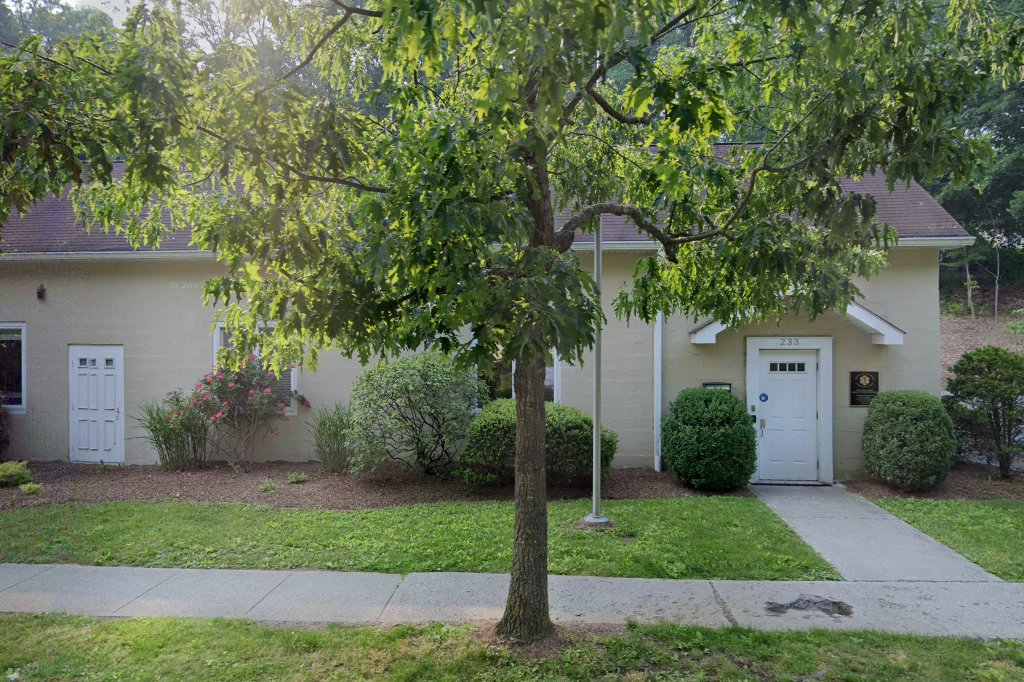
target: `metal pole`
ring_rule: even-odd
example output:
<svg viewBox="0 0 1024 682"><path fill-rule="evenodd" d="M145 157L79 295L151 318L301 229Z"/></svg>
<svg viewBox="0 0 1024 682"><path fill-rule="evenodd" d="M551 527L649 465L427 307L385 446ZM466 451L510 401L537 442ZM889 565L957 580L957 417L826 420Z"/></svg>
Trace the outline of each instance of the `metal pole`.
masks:
<svg viewBox="0 0 1024 682"><path fill-rule="evenodd" d="M592 496L592 513L584 518L584 522L593 525L608 525L611 521L601 513L601 474L602 470L601 445L601 362L602 358L601 343L602 328L599 320L595 335L594 354L593 457L592 467L593 473ZM597 286L597 294L598 305L601 306L602 266L602 238L600 218L595 233L594 275Z"/></svg>

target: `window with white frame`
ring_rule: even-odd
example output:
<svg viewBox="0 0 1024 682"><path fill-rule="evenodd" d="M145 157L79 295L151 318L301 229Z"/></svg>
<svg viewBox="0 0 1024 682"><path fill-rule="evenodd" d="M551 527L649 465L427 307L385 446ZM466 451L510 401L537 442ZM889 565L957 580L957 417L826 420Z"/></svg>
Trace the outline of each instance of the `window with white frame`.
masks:
<svg viewBox="0 0 1024 682"><path fill-rule="evenodd" d="M275 397L287 402L289 406L284 412L288 415L293 416L297 415L297 401L293 394L298 392L298 371L294 368L289 368L276 375L275 380L270 386ZM230 347L230 334L224 324L219 324L214 337L213 362L216 367L220 349Z"/></svg>
<svg viewBox="0 0 1024 682"><path fill-rule="evenodd" d="M26 406L26 388L27 360L25 340L26 334L26 326L22 323L0 323L0 403L8 410L12 412L24 411Z"/></svg>
<svg viewBox="0 0 1024 682"><path fill-rule="evenodd" d="M489 389L491 397L495 399L514 397L513 375L516 362L503 358L498 358L492 371L482 376ZM547 358L545 371L544 384L545 401L554 402L560 402L560 367L557 354L553 354Z"/></svg>

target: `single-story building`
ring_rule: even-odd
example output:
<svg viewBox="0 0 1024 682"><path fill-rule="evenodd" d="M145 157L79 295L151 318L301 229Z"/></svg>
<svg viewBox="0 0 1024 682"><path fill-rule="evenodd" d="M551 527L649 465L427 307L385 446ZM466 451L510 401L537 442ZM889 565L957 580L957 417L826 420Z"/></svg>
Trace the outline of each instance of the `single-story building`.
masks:
<svg viewBox="0 0 1024 682"><path fill-rule="evenodd" d="M861 285L863 300L811 323L795 317L780 325L759 324L730 329L717 321L664 317L651 324L617 320L610 306L614 294L630 278L636 259L659 248L619 216L602 217L605 307L609 323L603 334L603 422L621 437L615 465L660 468L660 421L669 403L682 388L709 385L729 390L746 402L757 430L759 459L756 481L823 484L864 475L861 431L869 399L878 390L913 388L940 394L938 271L940 250L968 246L974 239L917 183L889 194L882 178L869 176L846 184L851 191L875 195L879 219L895 227L900 242L888 254L888 269ZM3 226L0 261L0 394L13 426L9 458L137 464L153 464L157 459L133 419L142 404L162 397L170 389L190 386L212 366L222 334L213 328L214 312L201 302L204 282L222 271L212 254L193 248L186 233L168 237L160 250L133 251L122 236L84 232L66 199L48 198ZM316 374L295 370L281 380L317 406L346 401L360 364L337 354L324 353ZM311 410L292 404L293 419L259 451L261 460L307 460L313 457L306 429ZM557 362L548 375L553 399L591 411L593 381L591 369ZM592 264L593 236L580 234L574 246L586 268Z"/></svg>

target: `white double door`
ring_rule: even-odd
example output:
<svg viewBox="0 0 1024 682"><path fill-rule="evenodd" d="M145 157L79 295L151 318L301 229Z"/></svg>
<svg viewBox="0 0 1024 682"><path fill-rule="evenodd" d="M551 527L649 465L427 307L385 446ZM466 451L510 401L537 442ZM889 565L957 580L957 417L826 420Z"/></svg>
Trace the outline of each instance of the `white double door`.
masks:
<svg viewBox="0 0 1024 682"><path fill-rule="evenodd" d="M757 385L751 396L757 437L758 461L757 480L764 482L819 482L818 401L818 358L815 350L792 350L758 349L757 354Z"/></svg>
<svg viewBox="0 0 1024 682"><path fill-rule="evenodd" d="M70 459L75 462L120 463L124 462L124 391L123 346L101 346L79 345L69 347L69 379Z"/></svg>

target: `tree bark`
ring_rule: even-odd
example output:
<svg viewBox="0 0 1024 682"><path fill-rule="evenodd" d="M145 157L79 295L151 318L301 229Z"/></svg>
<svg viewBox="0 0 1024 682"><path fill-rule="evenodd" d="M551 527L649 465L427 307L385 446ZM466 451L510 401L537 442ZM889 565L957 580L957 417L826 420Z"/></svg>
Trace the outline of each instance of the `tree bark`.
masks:
<svg viewBox="0 0 1024 682"><path fill-rule="evenodd" d="M552 628L549 611L547 561L548 547L544 389L545 359L543 352L539 356L517 360L513 381L515 390L517 423L514 471L515 477L515 526L510 587L504 614L497 627L497 634L513 640L525 642L535 641L548 635ZM520 189L533 221L529 248L552 248L555 244L554 222L545 146L536 137L532 137L523 151L527 176ZM536 325L531 331L532 342L543 349L547 347L541 331Z"/></svg>
<svg viewBox="0 0 1024 682"><path fill-rule="evenodd" d="M527 365L518 362L514 376L517 420L515 468L515 524L511 581L504 614L497 628L498 634L519 641L535 641L549 635L552 626L549 613L547 564L548 534L545 452L544 362L542 358L538 363Z"/></svg>

